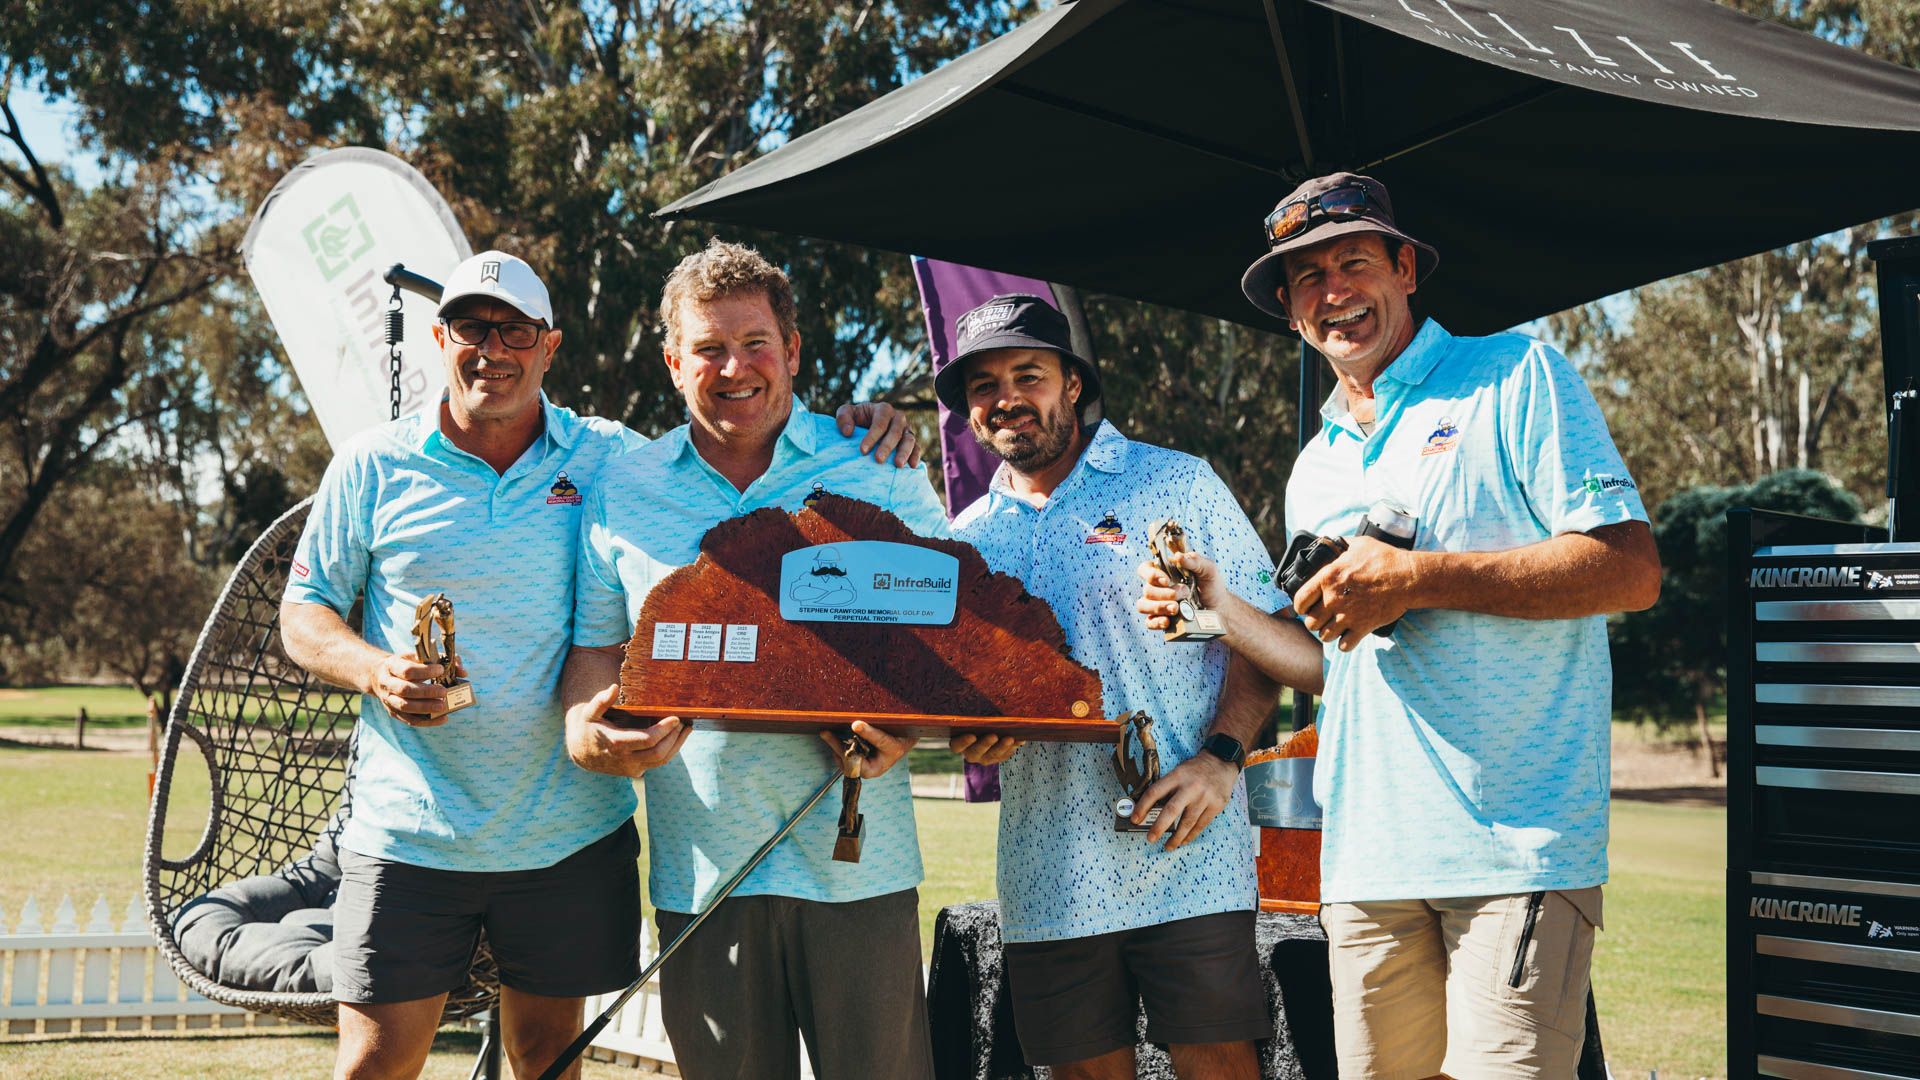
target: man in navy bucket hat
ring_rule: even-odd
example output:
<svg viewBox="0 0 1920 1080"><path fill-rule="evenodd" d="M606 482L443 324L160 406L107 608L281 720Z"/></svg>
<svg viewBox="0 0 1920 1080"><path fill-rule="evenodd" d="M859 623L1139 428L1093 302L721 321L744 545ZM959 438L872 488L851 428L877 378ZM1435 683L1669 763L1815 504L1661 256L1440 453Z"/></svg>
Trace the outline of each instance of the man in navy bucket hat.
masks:
<svg viewBox="0 0 1920 1080"><path fill-rule="evenodd" d="M1167 641L1134 616L1135 565L1146 556L1154 522L1176 518L1190 537L1214 550L1234 587L1279 608L1270 557L1227 487L1203 459L1128 439L1094 412L1102 398L1099 371L1073 348L1066 319L1040 296L999 295L956 319L957 356L935 379L941 402L966 416L978 442L1002 459L986 495L955 517L953 535L976 546L991 568L1017 576L1054 609L1073 657L1101 674L1106 715L1150 714L1164 772L1129 808L1117 808L1111 746L1043 743L1021 749L1012 738L959 736L951 747L974 763L1004 762L997 872L1001 924L1015 1025L1026 1060L1071 1080L1133 1077L1137 1003L1145 1003L1148 1039L1166 1047L1181 1078L1251 1080L1258 1075L1255 1042L1272 1034L1254 940L1255 896L1251 831L1240 774L1241 759L1275 699L1272 682L1216 644Z"/></svg>

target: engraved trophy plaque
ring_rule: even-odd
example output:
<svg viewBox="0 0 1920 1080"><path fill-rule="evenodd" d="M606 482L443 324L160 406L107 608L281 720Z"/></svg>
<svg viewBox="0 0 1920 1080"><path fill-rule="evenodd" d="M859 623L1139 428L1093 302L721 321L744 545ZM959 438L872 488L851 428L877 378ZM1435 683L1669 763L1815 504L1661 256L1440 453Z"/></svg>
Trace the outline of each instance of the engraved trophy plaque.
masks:
<svg viewBox="0 0 1920 1080"><path fill-rule="evenodd" d="M1184 594L1178 601L1178 614L1171 617L1163 638L1169 642L1204 642L1220 637L1225 633L1224 621L1217 611L1199 606L1194 576L1190 571L1172 566L1171 555L1187 553L1185 532L1175 520L1155 521L1150 530L1149 545L1156 563L1162 571Z"/></svg>
<svg viewBox="0 0 1920 1080"><path fill-rule="evenodd" d="M896 737L945 739L960 733L1008 734L1028 740L1110 742L1118 731L1102 710L1100 677L1068 656L1065 634L1049 607L1011 576L992 572L972 546L956 541L920 537L882 507L822 491L796 513L769 507L720 523L703 536L697 561L667 574L646 596L622 665L620 699L605 715L624 724L644 726L670 715L693 720L704 730L810 734L864 720Z"/></svg>
<svg viewBox="0 0 1920 1080"><path fill-rule="evenodd" d="M449 714L474 704L476 699L473 683L455 674L458 661L453 603L444 594L435 593L424 597L416 608L414 630L416 660L426 664L440 664L443 668L443 675L435 681L447 688L445 712Z"/></svg>

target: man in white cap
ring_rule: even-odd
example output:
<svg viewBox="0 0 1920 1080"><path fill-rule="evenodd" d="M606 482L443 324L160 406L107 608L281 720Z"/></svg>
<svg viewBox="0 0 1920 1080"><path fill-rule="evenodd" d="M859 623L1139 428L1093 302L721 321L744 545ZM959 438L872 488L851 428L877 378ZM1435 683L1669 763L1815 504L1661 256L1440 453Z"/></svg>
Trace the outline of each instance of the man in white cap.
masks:
<svg viewBox="0 0 1920 1080"><path fill-rule="evenodd" d="M637 975L640 916L634 791L627 777L583 771L569 757L557 684L570 641L573 567L580 508L605 461L646 440L613 421L582 417L547 400L541 384L562 341L544 283L525 261L489 250L460 263L446 283L433 332L445 360L447 392L439 407L368 430L342 448L326 473L293 562L280 617L287 655L318 676L364 692L351 808L337 841L343 877L335 907L333 994L341 1001L338 1077L413 1077L423 1066L448 993L464 983L482 932L500 968L504 1049L516 1076L538 1075L579 1032L584 996L622 988ZM443 668L414 658L415 606L435 592L456 604L461 668L477 690L474 705L449 715ZM672 755L679 739L643 731L608 731L597 750L629 761L631 776ZM862 449L889 453L902 426L885 405L841 412L843 431L859 420L876 422ZM344 619L357 600L363 604L363 631L355 632Z"/></svg>

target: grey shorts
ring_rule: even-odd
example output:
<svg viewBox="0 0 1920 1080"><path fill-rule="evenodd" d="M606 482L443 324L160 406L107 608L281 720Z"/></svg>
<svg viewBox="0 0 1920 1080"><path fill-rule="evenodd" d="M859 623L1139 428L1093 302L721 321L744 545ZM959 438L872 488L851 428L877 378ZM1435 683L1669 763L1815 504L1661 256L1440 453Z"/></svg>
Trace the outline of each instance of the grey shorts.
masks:
<svg viewBox="0 0 1920 1080"><path fill-rule="evenodd" d="M1159 1045L1229 1043L1271 1038L1273 1027L1255 943L1255 912L1250 910L1209 914L1131 930L1054 941L1007 943L1004 948L1015 1025L1026 1061L1031 1065L1056 1065L1091 1058L1136 1044L1136 1008L1144 1003L1148 1040Z"/></svg>
<svg viewBox="0 0 1920 1080"><path fill-rule="evenodd" d="M829 903L765 894L726 899L663 967L660 977L662 1017L681 1076L691 1080L798 1080L802 1045L819 1080L934 1080L921 966L917 890L910 889L863 900ZM691 921L691 915L661 909L655 912L662 942L669 941Z"/></svg>
<svg viewBox="0 0 1920 1080"><path fill-rule="evenodd" d="M624 988L638 975L641 914L637 861L641 843L630 821L552 866L527 871L475 872L432 869L339 850L343 878L335 904L333 994L338 1001L359 1004L384 1004L428 998L460 988L466 979L483 930L506 987L541 996L576 997Z"/></svg>

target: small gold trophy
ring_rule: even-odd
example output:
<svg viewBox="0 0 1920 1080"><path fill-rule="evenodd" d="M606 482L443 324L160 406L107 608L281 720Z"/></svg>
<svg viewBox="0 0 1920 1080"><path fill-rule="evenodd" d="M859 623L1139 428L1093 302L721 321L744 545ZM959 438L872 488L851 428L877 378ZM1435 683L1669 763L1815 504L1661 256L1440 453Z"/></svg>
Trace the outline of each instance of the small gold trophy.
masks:
<svg viewBox="0 0 1920 1080"><path fill-rule="evenodd" d="M1194 576L1189 570L1173 567L1169 558L1174 554L1185 554L1188 550L1184 531L1176 520L1155 521L1150 530L1149 545L1158 566L1174 585L1186 593L1178 601L1178 614L1170 618L1164 637L1167 642L1203 642L1222 636L1225 632L1224 620L1217 611L1199 606Z"/></svg>
<svg viewBox="0 0 1920 1080"><path fill-rule="evenodd" d="M1161 807L1157 806L1148 812L1144 823L1136 824L1131 820L1137 801L1158 778L1160 773L1157 745L1151 730L1152 717L1144 712L1134 710L1119 718L1121 729L1112 760L1114 770L1127 794L1114 802L1114 829L1123 832L1144 832L1151 828L1160 816ZM1136 741L1139 748L1137 755L1134 747Z"/></svg>
<svg viewBox="0 0 1920 1080"><path fill-rule="evenodd" d="M442 593L436 593L425 596L416 608L414 631L417 659L424 664L440 664L444 674L436 681L446 687L446 714L475 704L476 698L472 682L455 675L457 662L455 624L452 601ZM439 641L434 640L436 626L439 632Z"/></svg>

